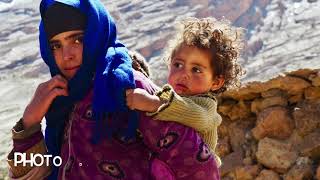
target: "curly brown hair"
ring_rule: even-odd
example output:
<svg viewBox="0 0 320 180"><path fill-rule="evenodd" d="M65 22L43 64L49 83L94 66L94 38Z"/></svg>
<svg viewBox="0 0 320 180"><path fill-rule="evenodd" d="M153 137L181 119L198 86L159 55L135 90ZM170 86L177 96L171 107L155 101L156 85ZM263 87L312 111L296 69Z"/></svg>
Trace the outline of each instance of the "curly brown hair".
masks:
<svg viewBox="0 0 320 180"><path fill-rule="evenodd" d="M189 18L181 21L180 26L177 26L177 33L175 37L169 43L169 47L166 53L167 54L166 59L167 63L170 63L175 54L179 49L183 45L194 46L201 49L209 49L212 54L212 59L211 63L213 70L213 77L223 77L225 81L223 86L219 89L213 92L216 93L220 93L228 89L234 88L240 86L240 78L244 73L241 66L237 61L240 55L240 51L243 47L243 39L244 29L232 26L228 20L224 19L219 21L214 18L205 18L201 19L193 18Z"/></svg>

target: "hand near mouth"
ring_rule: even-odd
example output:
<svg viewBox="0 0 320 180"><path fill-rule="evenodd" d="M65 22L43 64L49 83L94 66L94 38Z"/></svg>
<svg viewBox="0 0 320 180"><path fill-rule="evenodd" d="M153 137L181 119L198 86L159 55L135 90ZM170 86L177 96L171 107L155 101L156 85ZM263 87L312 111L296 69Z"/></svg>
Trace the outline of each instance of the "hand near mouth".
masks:
<svg viewBox="0 0 320 180"><path fill-rule="evenodd" d="M65 78L60 75L55 76L49 80L40 84L37 88L32 99L25 109L23 116L23 125L25 129L26 129L36 124L40 123L43 118L47 112L50 106L54 99L58 96L68 96L68 82Z"/></svg>

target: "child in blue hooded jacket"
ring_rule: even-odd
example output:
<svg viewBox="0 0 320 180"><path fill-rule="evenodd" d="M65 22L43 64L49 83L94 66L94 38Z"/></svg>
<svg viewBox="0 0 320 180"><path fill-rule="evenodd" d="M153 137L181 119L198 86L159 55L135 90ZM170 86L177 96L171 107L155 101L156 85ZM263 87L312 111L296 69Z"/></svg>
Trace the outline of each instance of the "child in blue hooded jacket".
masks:
<svg viewBox="0 0 320 180"><path fill-rule="evenodd" d="M96 0L42 0L40 5L41 21L39 28L40 32L39 36L41 55L50 70L52 78L38 86L33 98L25 109L23 116L12 129L13 139L13 148L8 157L9 171L11 179L131 179L149 179L149 149L143 144L140 134L135 130L138 126L138 113L127 109L125 101L125 89L139 87L153 93L153 84L141 73L132 69L132 63L125 46L117 40L116 27L113 20L100 1ZM42 156L46 154L51 155L50 166L39 162L41 166L24 165L15 159L15 153L25 153L28 159L32 153ZM42 135L40 122L45 115L46 121L45 137ZM61 157L61 164L53 161L53 157Z"/></svg>

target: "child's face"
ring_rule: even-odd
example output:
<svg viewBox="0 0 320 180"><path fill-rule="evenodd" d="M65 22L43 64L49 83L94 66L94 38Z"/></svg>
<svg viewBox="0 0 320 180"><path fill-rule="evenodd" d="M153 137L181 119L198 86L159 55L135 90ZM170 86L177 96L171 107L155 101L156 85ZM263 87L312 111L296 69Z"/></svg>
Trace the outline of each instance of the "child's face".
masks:
<svg viewBox="0 0 320 180"><path fill-rule="evenodd" d="M179 48L172 58L170 66L170 70L168 80L169 84L173 87L176 93L180 95L194 95L208 92L211 90L216 90L222 86L218 87L214 77L213 76L213 70L211 65L211 61L212 57L210 52L206 50L200 49L194 46L188 46L184 45Z"/></svg>
<svg viewBox="0 0 320 180"><path fill-rule="evenodd" d="M83 41L83 31L81 30L76 30L72 31L69 31L58 34L51 39L50 40L50 46L51 48L57 65L62 74L69 80L74 76L80 67L82 63Z"/></svg>

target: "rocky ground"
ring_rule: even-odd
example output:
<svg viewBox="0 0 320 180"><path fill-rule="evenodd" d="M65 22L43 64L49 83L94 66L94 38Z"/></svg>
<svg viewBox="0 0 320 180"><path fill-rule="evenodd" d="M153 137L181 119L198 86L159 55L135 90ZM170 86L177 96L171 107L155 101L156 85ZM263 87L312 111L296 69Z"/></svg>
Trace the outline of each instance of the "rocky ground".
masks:
<svg viewBox="0 0 320 180"><path fill-rule="evenodd" d="M261 81L269 79L282 72L296 70L300 68L319 68L320 44L319 32L320 24L320 1L292 1L283 0L279 1L272 1L265 11L269 12L264 20L262 25L258 25L254 31L252 37L249 41L249 46L247 51L248 57L243 64L247 72L245 79L246 82L256 80Z"/></svg>

